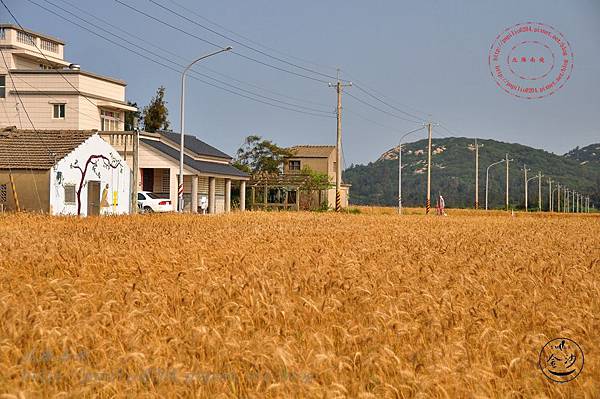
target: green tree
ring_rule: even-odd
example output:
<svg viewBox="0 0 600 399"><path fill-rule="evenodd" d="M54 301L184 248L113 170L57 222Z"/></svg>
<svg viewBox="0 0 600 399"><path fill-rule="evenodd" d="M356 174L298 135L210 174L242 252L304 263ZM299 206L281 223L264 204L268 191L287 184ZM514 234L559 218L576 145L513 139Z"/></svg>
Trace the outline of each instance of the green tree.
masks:
<svg viewBox="0 0 600 399"><path fill-rule="evenodd" d="M137 103L135 102L128 101L126 105L132 106L138 108L136 111L125 111L124 124L124 131L134 131L141 117L141 113L139 110Z"/></svg>
<svg viewBox="0 0 600 399"><path fill-rule="evenodd" d="M308 209L314 209L314 203L315 193L319 193L332 187L333 185L330 180L328 174L315 171L306 165L302 170L302 174L308 177L301 189L308 194ZM317 206L326 210L327 206L327 195L323 199L320 195L315 196L321 200Z"/></svg>
<svg viewBox="0 0 600 399"><path fill-rule="evenodd" d="M168 110L165 99L165 88L161 85L157 90L156 95L153 97L148 106L144 107L143 112L144 130L150 132L154 132L158 130L169 130L170 124L168 118Z"/></svg>
<svg viewBox="0 0 600 399"><path fill-rule="evenodd" d="M251 135L246 138L244 144L238 149L234 163L237 168L248 173L257 173L261 172L268 173L278 173L282 172L283 159L292 155L290 151L277 145L271 141L262 139L262 137L255 135Z"/></svg>

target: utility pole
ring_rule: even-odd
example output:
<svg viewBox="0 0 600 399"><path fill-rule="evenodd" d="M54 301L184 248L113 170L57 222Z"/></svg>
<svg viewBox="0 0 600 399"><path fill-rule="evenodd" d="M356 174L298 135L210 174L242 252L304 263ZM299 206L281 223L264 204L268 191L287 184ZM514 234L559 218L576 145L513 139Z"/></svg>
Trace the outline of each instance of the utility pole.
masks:
<svg viewBox="0 0 600 399"><path fill-rule="evenodd" d="M575 213L575 192L576 191L572 190L572 212Z"/></svg>
<svg viewBox="0 0 600 399"><path fill-rule="evenodd" d="M426 209L426 214L428 214L430 210L431 200L431 157L432 135L432 124L428 123L428 157L427 180L427 186Z"/></svg>
<svg viewBox="0 0 600 399"><path fill-rule="evenodd" d="M137 199L139 184L138 185L139 163L139 130L137 126L137 119L134 123L136 125L132 136L133 140L133 169L131 197L131 213L134 214L138 213Z"/></svg>
<svg viewBox="0 0 600 399"><path fill-rule="evenodd" d="M475 156L476 160L475 165L475 209L477 210L479 207L479 181L478 177L479 173L478 174L479 168L479 155L478 151L480 146L479 146L477 142L477 138L475 138Z"/></svg>
<svg viewBox="0 0 600 399"><path fill-rule="evenodd" d="M341 187L342 161L341 157L342 139L342 96L343 88L352 86L352 81L347 84L342 84L339 77L339 67L337 73L337 81L335 85L337 93L337 128L336 151L336 204L335 208L337 213L341 211ZM329 87L333 87L333 84L329 83Z"/></svg>
<svg viewBox="0 0 600 399"><path fill-rule="evenodd" d="M401 137L399 141L398 162L398 201L398 212L401 216L402 212L402 144L404 139L409 135L418 132L426 126L424 124L422 127L411 131L406 133Z"/></svg>
<svg viewBox="0 0 600 399"><path fill-rule="evenodd" d="M557 212L560 212L560 184L557 183L557 209L556 207Z"/></svg>
<svg viewBox="0 0 600 399"><path fill-rule="evenodd" d="M552 181L549 177L548 179L549 189L549 199L548 208L548 212L552 212Z"/></svg>
<svg viewBox="0 0 600 399"><path fill-rule="evenodd" d="M523 169L524 171L524 194L525 208L525 212L528 212L528 180L529 182L527 175L528 170L525 164Z"/></svg>
<svg viewBox="0 0 600 399"><path fill-rule="evenodd" d="M511 158L509 161L508 154L507 152L505 162L506 160L506 209L508 212L509 208L509 162L513 161Z"/></svg>
<svg viewBox="0 0 600 399"><path fill-rule="evenodd" d="M541 188L542 184L542 175L540 170L538 173L539 182L538 183L538 211L541 212L542 210L542 192Z"/></svg>

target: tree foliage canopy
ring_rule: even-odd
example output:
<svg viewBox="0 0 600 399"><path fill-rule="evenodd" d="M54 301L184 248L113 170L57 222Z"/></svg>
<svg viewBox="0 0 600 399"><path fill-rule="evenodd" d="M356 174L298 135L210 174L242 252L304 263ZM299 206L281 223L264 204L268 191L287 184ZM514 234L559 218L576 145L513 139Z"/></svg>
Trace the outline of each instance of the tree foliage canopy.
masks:
<svg viewBox="0 0 600 399"><path fill-rule="evenodd" d="M124 131L131 131L135 130L138 124L142 114L139 110L138 106L136 102L127 101L127 105L132 106L138 108L138 110L134 111L125 111L124 124Z"/></svg>
<svg viewBox="0 0 600 399"><path fill-rule="evenodd" d="M282 171L283 159L292 155L290 151L277 145L271 141L264 139L257 135L250 135L245 139L244 144L237 150L234 166L248 173L278 173Z"/></svg>
<svg viewBox="0 0 600 399"><path fill-rule="evenodd" d="M165 88L161 85L157 90L156 95L151 100L148 106L144 107L143 112L144 130L150 132L154 132L158 130L169 130L170 126L170 123L168 119L168 114L169 114L165 99Z"/></svg>

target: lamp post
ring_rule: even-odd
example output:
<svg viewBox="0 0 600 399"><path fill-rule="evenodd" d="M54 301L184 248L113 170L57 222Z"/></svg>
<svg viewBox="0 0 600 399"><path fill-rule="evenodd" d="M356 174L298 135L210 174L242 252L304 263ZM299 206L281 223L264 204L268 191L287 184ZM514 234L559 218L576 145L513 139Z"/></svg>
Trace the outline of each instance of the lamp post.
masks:
<svg viewBox="0 0 600 399"><path fill-rule="evenodd" d="M493 166L501 163L507 161L504 159L501 160L496 162L489 165L486 170L486 194L485 205L485 209L488 210L488 193L489 173L489 169Z"/></svg>
<svg viewBox="0 0 600 399"><path fill-rule="evenodd" d="M406 133L400 138L399 143L399 152L398 156L399 162L399 169L398 188L399 192L398 199L398 212L401 216L402 212L402 154L402 143L403 139L409 135L417 132L423 129L425 126Z"/></svg>
<svg viewBox="0 0 600 399"><path fill-rule="evenodd" d="M185 79L187 71L196 63L207 58L232 49L233 47L229 46L217 51L207 54L196 59L192 62L183 70L181 80L180 114L180 153L179 176L178 195L177 208L179 212L183 212L183 179L184 157L184 146L185 124L184 112L185 108Z"/></svg>
<svg viewBox="0 0 600 399"><path fill-rule="evenodd" d="M527 172L530 170L528 169L527 168L525 163L523 167L524 175L524 198L525 212L528 212L528 189L527 184L529 180L528 181Z"/></svg>
<svg viewBox="0 0 600 399"><path fill-rule="evenodd" d="M533 176L525 181L525 207L527 212L528 206L528 182L530 181L538 178L538 176Z"/></svg>

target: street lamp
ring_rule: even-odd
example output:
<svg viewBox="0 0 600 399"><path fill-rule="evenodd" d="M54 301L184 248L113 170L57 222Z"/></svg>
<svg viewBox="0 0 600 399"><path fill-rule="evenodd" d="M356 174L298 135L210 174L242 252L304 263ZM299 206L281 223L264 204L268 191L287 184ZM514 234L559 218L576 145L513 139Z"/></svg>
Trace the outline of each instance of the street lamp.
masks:
<svg viewBox="0 0 600 399"><path fill-rule="evenodd" d="M196 59L187 66L182 72L181 85L180 112L180 153L180 160L178 194L177 208L179 212L183 212L183 180L184 158L184 146L185 124L184 114L185 106L185 76L189 69L196 63L207 58L232 49L233 47L229 46L217 51L207 54Z"/></svg>
<svg viewBox="0 0 600 399"><path fill-rule="evenodd" d="M485 209L488 210L488 193L489 173L489 169L493 166L501 163L506 161L506 159L502 159L502 160L496 162L489 165L486 170L486 201Z"/></svg>
<svg viewBox="0 0 600 399"><path fill-rule="evenodd" d="M406 133L402 136L401 137L399 141L399 169L398 188L399 192L398 205L398 212L401 216L402 212L402 154L401 156L402 150L402 140L409 135L419 131L423 129L425 126Z"/></svg>
<svg viewBox="0 0 600 399"><path fill-rule="evenodd" d="M526 213L528 210L528 182L532 180L540 178L537 175L530 178L525 181L525 207Z"/></svg>

